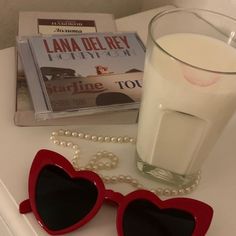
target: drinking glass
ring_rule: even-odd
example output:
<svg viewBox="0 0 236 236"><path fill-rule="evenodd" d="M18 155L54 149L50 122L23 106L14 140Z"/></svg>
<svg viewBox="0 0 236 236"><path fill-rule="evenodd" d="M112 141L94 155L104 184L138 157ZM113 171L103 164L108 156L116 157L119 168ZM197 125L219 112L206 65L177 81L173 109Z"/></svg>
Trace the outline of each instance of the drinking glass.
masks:
<svg viewBox="0 0 236 236"><path fill-rule="evenodd" d="M143 91L138 126L138 132L136 148L137 157L136 162L138 168L141 172L161 181L174 186L190 186L195 180L205 160L208 156L222 131L236 109L236 51L235 47L236 23L234 19L219 13L200 9L177 9L161 12L154 17L149 24L148 38L143 83Z"/></svg>

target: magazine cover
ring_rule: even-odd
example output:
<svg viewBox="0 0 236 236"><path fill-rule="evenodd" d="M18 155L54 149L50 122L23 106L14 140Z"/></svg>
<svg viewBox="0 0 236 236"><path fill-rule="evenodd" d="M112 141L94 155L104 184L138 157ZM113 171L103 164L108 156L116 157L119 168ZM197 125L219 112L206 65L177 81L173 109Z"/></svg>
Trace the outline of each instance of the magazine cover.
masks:
<svg viewBox="0 0 236 236"><path fill-rule="evenodd" d="M95 33L71 35L35 36L18 38L18 48L22 61L30 91L37 119L46 119L56 117L69 116L81 114L92 114L98 112L136 108L139 106L142 83L141 76L144 66L145 48L137 34L132 32L124 33Z"/></svg>

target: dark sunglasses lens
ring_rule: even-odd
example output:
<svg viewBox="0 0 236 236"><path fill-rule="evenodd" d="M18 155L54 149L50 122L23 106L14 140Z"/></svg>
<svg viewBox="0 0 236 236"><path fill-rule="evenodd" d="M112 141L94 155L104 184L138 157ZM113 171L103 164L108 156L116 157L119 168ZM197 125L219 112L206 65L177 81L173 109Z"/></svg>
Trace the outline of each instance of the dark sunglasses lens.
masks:
<svg viewBox="0 0 236 236"><path fill-rule="evenodd" d="M160 209L152 203L146 200L135 200L129 204L127 208L124 213L123 222L123 228L125 236L146 236L144 235L153 236L191 236L193 232L195 226L195 222L193 216L186 212L180 210L174 209Z"/></svg>
<svg viewBox="0 0 236 236"><path fill-rule="evenodd" d="M36 190L36 204L38 212L40 216L47 228L54 231L64 229L78 222L86 216L91 210L94 206L97 199L98 193L96 186L88 180L84 179L73 179L68 176L61 168L54 166L48 166L44 167L40 173L37 183Z"/></svg>

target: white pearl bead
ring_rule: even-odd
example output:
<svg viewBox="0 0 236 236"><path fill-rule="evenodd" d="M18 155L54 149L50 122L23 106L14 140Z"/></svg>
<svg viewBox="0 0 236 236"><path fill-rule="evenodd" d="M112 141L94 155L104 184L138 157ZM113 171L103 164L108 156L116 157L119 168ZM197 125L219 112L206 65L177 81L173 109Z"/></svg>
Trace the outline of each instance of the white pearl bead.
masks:
<svg viewBox="0 0 236 236"><path fill-rule="evenodd" d="M74 167L75 166L76 168L77 164L77 160L76 159L72 159L72 163Z"/></svg>
<svg viewBox="0 0 236 236"><path fill-rule="evenodd" d="M117 141L117 136L116 138L115 136L111 138L111 142L116 143Z"/></svg>
<svg viewBox="0 0 236 236"><path fill-rule="evenodd" d="M102 153L101 152L97 152L96 155L98 157L102 157Z"/></svg>
<svg viewBox="0 0 236 236"><path fill-rule="evenodd" d="M61 146L65 147L66 146L66 142L64 141L60 141L60 146Z"/></svg>
<svg viewBox="0 0 236 236"><path fill-rule="evenodd" d="M102 150L102 155L105 156L109 153L108 152L104 150L103 152Z"/></svg>
<svg viewBox="0 0 236 236"><path fill-rule="evenodd" d="M78 149L80 147L76 144L75 144L71 147L74 149Z"/></svg>
<svg viewBox="0 0 236 236"><path fill-rule="evenodd" d="M81 150L80 152L80 149L77 149L77 151L76 149L74 153L76 154L80 154Z"/></svg>
<svg viewBox="0 0 236 236"><path fill-rule="evenodd" d="M112 161L117 162L118 162L118 157L116 156L115 155L112 159Z"/></svg>
<svg viewBox="0 0 236 236"><path fill-rule="evenodd" d="M123 182L125 180L125 176L123 175L119 175L118 177L119 181Z"/></svg>
<svg viewBox="0 0 236 236"><path fill-rule="evenodd" d="M104 137L102 136L98 136L97 142L98 141L99 142L103 142L104 141Z"/></svg>
<svg viewBox="0 0 236 236"><path fill-rule="evenodd" d="M98 168L98 166L94 164L95 165L91 165L91 166L93 170L97 170Z"/></svg>
<svg viewBox="0 0 236 236"><path fill-rule="evenodd" d="M73 159L78 159L79 157L79 155L75 154L73 155Z"/></svg>
<svg viewBox="0 0 236 236"><path fill-rule="evenodd" d="M125 182L130 183L132 180L133 179L129 176L125 176Z"/></svg>
<svg viewBox="0 0 236 236"><path fill-rule="evenodd" d="M117 166L117 162L111 162L111 164L110 164L112 168L113 168Z"/></svg>
<svg viewBox="0 0 236 236"><path fill-rule="evenodd" d="M96 142L98 138L96 137L98 136L95 135L91 136L91 140L95 142Z"/></svg>
<svg viewBox="0 0 236 236"><path fill-rule="evenodd" d="M108 152L108 156L109 158L114 157L114 154L110 152L109 154Z"/></svg>
<svg viewBox="0 0 236 236"><path fill-rule="evenodd" d="M71 136L71 131L70 130L66 130L65 133L66 136Z"/></svg>
<svg viewBox="0 0 236 236"><path fill-rule="evenodd" d="M157 188L156 191L157 196L158 195L162 195L163 193L163 189L161 188Z"/></svg>
<svg viewBox="0 0 236 236"><path fill-rule="evenodd" d="M123 137L118 137L117 140L118 143L123 143Z"/></svg>
<svg viewBox="0 0 236 236"><path fill-rule="evenodd" d="M58 132L54 131L54 133L53 131L51 135L54 136L58 136Z"/></svg>
<svg viewBox="0 0 236 236"><path fill-rule="evenodd" d="M185 193L190 193L191 192L191 188L190 187L186 187L188 188L185 188Z"/></svg>
<svg viewBox="0 0 236 236"><path fill-rule="evenodd" d="M54 136L50 136L50 140L55 140L57 138Z"/></svg>
<svg viewBox="0 0 236 236"><path fill-rule="evenodd" d="M144 186L141 184L137 184L137 189L144 189Z"/></svg>
<svg viewBox="0 0 236 236"><path fill-rule="evenodd" d="M192 192L197 186L194 182L194 184L192 184L190 188L191 188Z"/></svg>
<svg viewBox="0 0 236 236"><path fill-rule="evenodd" d="M104 163L100 162L97 164L100 169L104 168Z"/></svg>
<svg viewBox="0 0 236 236"><path fill-rule="evenodd" d="M91 139L91 135L89 134L85 134L84 137L86 140L90 140Z"/></svg>
<svg viewBox="0 0 236 236"><path fill-rule="evenodd" d="M183 189L179 189L178 192L179 195L181 195L185 194L185 190Z"/></svg>
<svg viewBox="0 0 236 236"><path fill-rule="evenodd" d="M117 182L118 178L116 176L112 176L111 179L112 182L115 183Z"/></svg>
<svg viewBox="0 0 236 236"><path fill-rule="evenodd" d="M174 190L171 190L171 195L175 196L178 195L178 191L176 189L172 189Z"/></svg>
<svg viewBox="0 0 236 236"><path fill-rule="evenodd" d="M56 139L52 141L54 142L53 143L57 145L61 144L60 143L60 141Z"/></svg>
<svg viewBox="0 0 236 236"><path fill-rule="evenodd" d="M89 163L89 164L94 165L96 162L94 160L90 160Z"/></svg>
<svg viewBox="0 0 236 236"><path fill-rule="evenodd" d="M111 140L112 139L108 136L105 136L104 139L105 142L110 142Z"/></svg>
<svg viewBox="0 0 236 236"><path fill-rule="evenodd" d="M163 194L166 196L170 196L171 195L171 191L168 189L164 189Z"/></svg>
<svg viewBox="0 0 236 236"><path fill-rule="evenodd" d="M109 182L110 181L110 177L108 176L104 176L103 178L104 182Z"/></svg>
<svg viewBox="0 0 236 236"><path fill-rule="evenodd" d="M78 137L82 139L84 138L84 133L80 132L79 134L78 132Z"/></svg>
<svg viewBox="0 0 236 236"><path fill-rule="evenodd" d="M78 135L78 133L76 132L72 132L72 136L75 137L79 136Z"/></svg>
<svg viewBox="0 0 236 236"><path fill-rule="evenodd" d="M138 181L134 179L131 181L131 183L135 188L138 184Z"/></svg>
<svg viewBox="0 0 236 236"><path fill-rule="evenodd" d="M125 143L129 142L130 138L127 136L124 137L124 142L127 142Z"/></svg>
<svg viewBox="0 0 236 236"><path fill-rule="evenodd" d="M92 167L90 164L87 164L85 167L85 169L89 170L93 168Z"/></svg>
<svg viewBox="0 0 236 236"><path fill-rule="evenodd" d="M133 144L135 143L135 139L134 138L130 138L129 141L132 145Z"/></svg>
<svg viewBox="0 0 236 236"><path fill-rule="evenodd" d="M66 143L67 148L68 147L72 147L73 145L73 143L69 141Z"/></svg>
<svg viewBox="0 0 236 236"><path fill-rule="evenodd" d="M109 162L105 162L104 166L106 167L104 168L110 169L111 168L111 164Z"/></svg>

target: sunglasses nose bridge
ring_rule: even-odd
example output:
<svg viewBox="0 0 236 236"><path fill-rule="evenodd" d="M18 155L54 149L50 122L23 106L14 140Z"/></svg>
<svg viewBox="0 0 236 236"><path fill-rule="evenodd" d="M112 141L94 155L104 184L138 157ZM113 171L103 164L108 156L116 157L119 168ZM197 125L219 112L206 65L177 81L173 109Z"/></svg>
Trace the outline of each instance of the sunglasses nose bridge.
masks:
<svg viewBox="0 0 236 236"><path fill-rule="evenodd" d="M114 190L105 190L105 199L106 201L110 201L117 204L118 205L119 205L121 201L122 201L124 197L121 193L113 191Z"/></svg>

